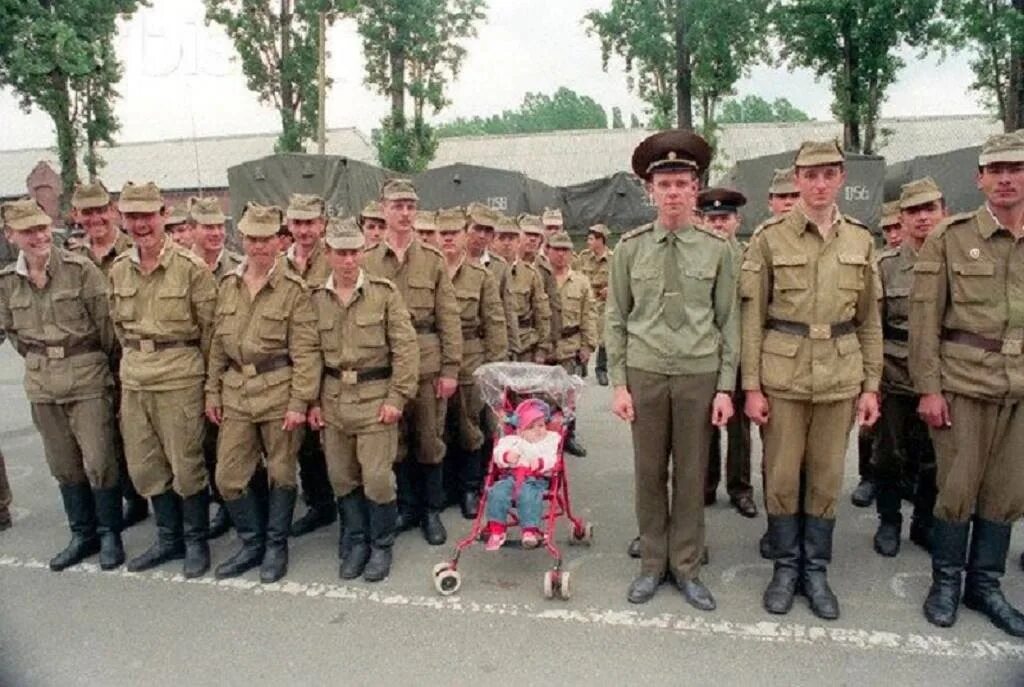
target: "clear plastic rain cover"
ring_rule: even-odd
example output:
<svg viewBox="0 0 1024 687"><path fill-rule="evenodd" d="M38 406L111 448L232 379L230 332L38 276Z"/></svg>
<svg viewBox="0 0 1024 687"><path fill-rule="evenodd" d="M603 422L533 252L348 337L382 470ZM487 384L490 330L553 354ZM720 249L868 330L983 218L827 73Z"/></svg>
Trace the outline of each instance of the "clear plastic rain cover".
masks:
<svg viewBox="0 0 1024 687"><path fill-rule="evenodd" d="M572 414L576 405L578 396L586 383L578 376L570 374L563 367L521 362L502 362L482 365L474 373L483 400L491 409L501 409L508 391L508 401L514 406L518 401L529 397L543 399L554 408L560 409L564 414Z"/></svg>

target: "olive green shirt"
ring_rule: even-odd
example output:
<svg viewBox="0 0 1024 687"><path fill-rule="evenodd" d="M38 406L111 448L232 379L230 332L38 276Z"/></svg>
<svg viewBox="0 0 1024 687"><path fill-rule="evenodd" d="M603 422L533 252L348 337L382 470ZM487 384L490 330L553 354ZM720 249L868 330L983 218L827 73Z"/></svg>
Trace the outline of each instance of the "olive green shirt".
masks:
<svg viewBox="0 0 1024 687"><path fill-rule="evenodd" d="M605 343L607 348L610 380L613 386L625 386L627 366L663 375L691 375L718 372L717 390L731 393L734 387L739 346L739 311L736 298L736 271L732 253L725 239L700 227L688 226L670 234L656 222L641 227L623 236L613 255L606 315ZM669 326L664 315L664 298L667 292L664 271L670 240L679 243L675 250L681 284L685 321L678 330Z"/></svg>
<svg viewBox="0 0 1024 687"><path fill-rule="evenodd" d="M917 259L917 252L909 242L905 241L900 248L882 251L878 258L878 269L883 291L882 308L884 362L881 389L886 394L916 395L908 368L909 310L909 301L913 279L913 266Z"/></svg>
<svg viewBox="0 0 1024 687"><path fill-rule="evenodd" d="M301 268L296 259L296 244L292 244L282 257L281 260L311 288L324 285L331 272L326 256L326 249L323 240L317 242L312 252Z"/></svg>
<svg viewBox="0 0 1024 687"><path fill-rule="evenodd" d="M482 364L506 360L508 355L508 340L503 305L499 296L498 286L494 277L487 269L464 260L455 271L452 278L460 313L463 341L463 354L459 377L460 384L474 384L473 372Z"/></svg>
<svg viewBox="0 0 1024 687"><path fill-rule="evenodd" d="M589 355L597 348L597 332L596 311L591 286L586 276L574 270L570 270L565 280L559 285L559 294L562 305L562 318L563 328L555 354L555 362L565 362L575 359L580 350L586 350Z"/></svg>
<svg viewBox="0 0 1024 687"><path fill-rule="evenodd" d="M510 290L509 263L502 257L486 252L481 259L480 264L492 274L497 282L499 295L501 299L505 317L508 351L513 352L519 350L519 327L515 301Z"/></svg>
<svg viewBox="0 0 1024 687"><path fill-rule="evenodd" d="M517 259L509 268L509 290L515 306L514 310L518 325L518 347L514 350L518 354L523 354L535 348L542 353L549 354L553 351L551 341L552 312L542 279L537 268L526 262Z"/></svg>

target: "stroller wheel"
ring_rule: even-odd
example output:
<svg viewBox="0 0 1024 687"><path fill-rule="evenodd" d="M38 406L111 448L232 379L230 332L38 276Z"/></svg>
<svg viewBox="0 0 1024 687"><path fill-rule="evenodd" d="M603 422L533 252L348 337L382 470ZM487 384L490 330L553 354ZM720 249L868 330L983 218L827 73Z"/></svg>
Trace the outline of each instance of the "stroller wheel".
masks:
<svg viewBox="0 0 1024 687"><path fill-rule="evenodd" d="M556 572L552 570L544 572L543 585L544 599L553 599L558 586L555 576Z"/></svg>
<svg viewBox="0 0 1024 687"><path fill-rule="evenodd" d="M564 600L569 600L571 595L571 573L568 571L564 571L560 573L559 584L559 595Z"/></svg>
<svg viewBox="0 0 1024 687"><path fill-rule="evenodd" d="M442 562L437 564L433 567L432 574L433 577L437 577L440 573L451 568L451 564L448 562Z"/></svg>
<svg viewBox="0 0 1024 687"><path fill-rule="evenodd" d="M455 570L447 569L436 574L434 578L434 585L437 592L444 596L448 596L457 592L461 585L461 576L459 572Z"/></svg>
<svg viewBox="0 0 1024 687"><path fill-rule="evenodd" d="M593 532L594 528L592 523L587 522L583 524L581 529L573 528L572 535L569 541L570 545L580 545L589 546L593 540Z"/></svg>

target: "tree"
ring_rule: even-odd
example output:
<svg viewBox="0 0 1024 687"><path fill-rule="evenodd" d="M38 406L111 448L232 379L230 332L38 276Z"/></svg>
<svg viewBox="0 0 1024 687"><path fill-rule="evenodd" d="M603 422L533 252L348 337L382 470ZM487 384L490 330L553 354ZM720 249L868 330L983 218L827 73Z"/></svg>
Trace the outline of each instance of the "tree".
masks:
<svg viewBox="0 0 1024 687"><path fill-rule="evenodd" d="M630 128L632 129L643 128L636 114L633 112L630 116Z"/></svg>
<svg viewBox="0 0 1024 687"><path fill-rule="evenodd" d="M83 139L90 150L85 162L93 175L100 163L95 150L99 143L111 144L119 125L111 107L118 96L116 85L121 76L121 68L112 47L117 30L116 19L129 17L143 2L139 0L0 0L0 86L9 86L19 98L22 108L28 112L33 106L47 113L54 122L62 180L62 208L66 208L75 184L79 181L78 152Z"/></svg>
<svg viewBox="0 0 1024 687"><path fill-rule="evenodd" d="M744 71L764 54L768 0L612 0L610 9L604 12L593 10L584 16L588 35L596 35L601 43L603 65L606 69L613 53L624 60L629 85L649 105L650 125L658 129L670 126L674 118L677 127L693 129L694 98L699 101L704 124L711 124L717 100L729 93Z"/></svg>
<svg viewBox="0 0 1024 687"><path fill-rule="evenodd" d="M438 136L425 120L427 107L436 114L448 104L445 92L446 84L457 77L467 51L459 41L476 35L475 24L484 17L485 0L404 0L400 4L389 0L361 0L357 15L366 61L365 83L391 99L390 112L374 135L380 164L397 171L413 171L425 168L436 150ZM406 110L406 95L412 98L413 122L409 127Z"/></svg>
<svg viewBox="0 0 1024 687"><path fill-rule="evenodd" d="M622 112L620 107L614 106L612 109L612 120L611 127L614 129L625 129L625 124L623 118Z"/></svg>
<svg viewBox="0 0 1024 687"><path fill-rule="evenodd" d="M731 99L724 102L717 118L717 123L790 122L810 121L810 117L805 113L794 106L785 98L778 98L770 103L759 96L753 95L748 95L741 99Z"/></svg>
<svg viewBox="0 0 1024 687"><path fill-rule="evenodd" d="M302 152L306 141L313 137L318 121L318 83L317 79L319 24L320 12L325 12L328 27L340 16L353 10L356 0L204 0L206 10L205 21L220 24L234 43L249 89L255 92L260 102L271 105L278 110L281 122L281 132L275 145L277 152Z"/></svg>
<svg viewBox="0 0 1024 687"><path fill-rule="evenodd" d="M844 146L848 151L870 153L875 151L881 105L904 62L894 51L903 45L925 47L940 37L940 27L936 19L937 0L780 0L774 8L772 21L782 46L782 56L791 66L810 68L817 76L830 78L834 98L833 113L844 124Z"/></svg>
<svg viewBox="0 0 1024 687"><path fill-rule="evenodd" d="M487 117L457 118L451 122L439 125L437 131L438 137L531 133L562 130L608 128L608 119L604 110L594 99L579 94L562 86L551 96L538 93L526 93L518 110L505 110L501 114Z"/></svg>
<svg viewBox="0 0 1024 687"><path fill-rule="evenodd" d="M970 87L980 94L985 105L997 115L1007 133L1024 127L1024 0L943 0L943 13L950 21L950 30L947 36L950 45L958 49L968 46L972 53L971 67L975 75L975 80Z"/></svg>

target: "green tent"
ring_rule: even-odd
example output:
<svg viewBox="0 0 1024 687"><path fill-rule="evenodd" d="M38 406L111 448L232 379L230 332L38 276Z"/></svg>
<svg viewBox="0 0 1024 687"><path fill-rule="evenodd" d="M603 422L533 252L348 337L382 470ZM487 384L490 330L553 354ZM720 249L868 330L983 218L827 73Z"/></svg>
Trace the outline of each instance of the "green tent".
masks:
<svg viewBox="0 0 1024 687"><path fill-rule="evenodd" d="M420 198L419 205L425 209L437 209L456 206L465 206L472 202L480 202L513 217L521 213L539 214L547 207L558 207L558 193L556 189L517 172L486 167L458 163L428 170L416 175L413 180Z"/></svg>
<svg viewBox="0 0 1024 687"><path fill-rule="evenodd" d="M885 199L894 201L899 197L902 184L928 176L932 177L943 192L949 211L955 213L973 210L979 207L983 201L982 193L977 189L976 180L980 147L975 146L951 151L945 153L916 157L910 160L891 165L886 169L885 184Z"/></svg>
<svg viewBox="0 0 1024 687"><path fill-rule="evenodd" d="M620 172L610 176L595 179L560 189L567 230L574 234L583 234L592 225L602 223L608 226L614 234L620 234L652 221L656 214L640 179L629 172Z"/></svg>

